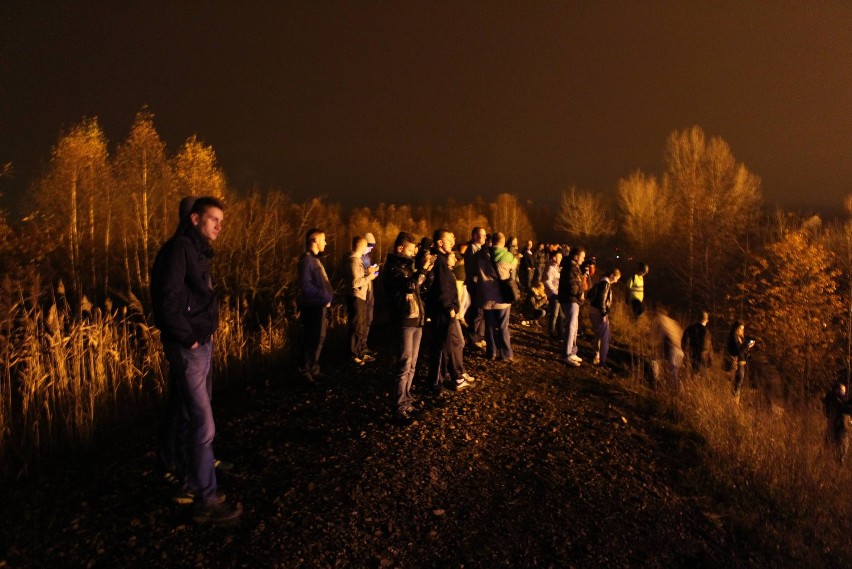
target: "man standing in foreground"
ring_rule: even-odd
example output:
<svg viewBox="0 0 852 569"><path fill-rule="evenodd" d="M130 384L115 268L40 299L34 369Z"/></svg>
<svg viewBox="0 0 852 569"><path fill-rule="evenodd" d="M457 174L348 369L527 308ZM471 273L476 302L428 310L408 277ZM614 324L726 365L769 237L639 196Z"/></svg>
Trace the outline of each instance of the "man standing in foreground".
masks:
<svg viewBox="0 0 852 569"><path fill-rule="evenodd" d="M300 319L304 327L302 350L299 362L299 373L310 382L325 377L320 373L319 360L327 331L327 312L333 299L333 290L320 257L326 249L326 237L323 231L313 227L306 234L305 240L306 250L299 260L298 271L301 293L299 301Z"/></svg>
<svg viewBox="0 0 852 569"><path fill-rule="evenodd" d="M165 355L169 363L172 386L168 410L184 413L188 420L186 447L185 490L195 498L195 509L193 519L198 523L217 523L230 521L239 517L243 510L226 505L218 493L212 444L215 433L208 379L212 369L213 336L218 324L218 307L210 273L211 243L218 237L223 219L223 205L215 197L201 197L194 202L187 220L157 254L152 271L151 289L155 324L160 329Z"/></svg>

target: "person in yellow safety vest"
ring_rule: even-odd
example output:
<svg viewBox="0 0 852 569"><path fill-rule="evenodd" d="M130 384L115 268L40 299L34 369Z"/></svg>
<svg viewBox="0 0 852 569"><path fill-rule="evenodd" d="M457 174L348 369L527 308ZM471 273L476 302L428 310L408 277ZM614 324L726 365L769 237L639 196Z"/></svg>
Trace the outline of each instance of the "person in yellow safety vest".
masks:
<svg viewBox="0 0 852 569"><path fill-rule="evenodd" d="M628 293L628 301L633 311L634 317L638 318L644 311L644 277L649 273L649 268L647 264L640 262L634 275L630 277L627 283Z"/></svg>

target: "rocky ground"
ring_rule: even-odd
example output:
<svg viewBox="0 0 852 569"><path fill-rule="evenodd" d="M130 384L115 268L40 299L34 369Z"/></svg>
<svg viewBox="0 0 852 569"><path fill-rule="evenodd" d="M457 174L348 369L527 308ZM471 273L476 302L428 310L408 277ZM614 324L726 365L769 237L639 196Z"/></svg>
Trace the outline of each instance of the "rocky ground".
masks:
<svg viewBox="0 0 852 569"><path fill-rule="evenodd" d="M417 390L423 404L417 423L402 428L393 424L388 409L392 360L391 339L378 332L373 344L382 354L372 365L326 364L329 380L313 385L301 383L289 370L274 378L258 378L217 393L214 403L217 420L216 454L236 465L219 476L220 489L246 509L241 520L229 527L199 527L190 522L190 507L171 504L169 491L153 474L155 417L105 434L91 451L42 463L39 476L3 486L0 567L700 567L761 566L775 562L744 543L720 521L723 509L701 485L702 444L666 420L652 400L630 384L617 360L614 372L602 372L587 364L571 369L556 363L558 346L538 329L513 325L514 363L488 362L475 352L467 357L468 372L479 378L471 389L434 399ZM343 350L342 338L332 336L324 357ZM426 362L422 359L416 385L422 388Z"/></svg>

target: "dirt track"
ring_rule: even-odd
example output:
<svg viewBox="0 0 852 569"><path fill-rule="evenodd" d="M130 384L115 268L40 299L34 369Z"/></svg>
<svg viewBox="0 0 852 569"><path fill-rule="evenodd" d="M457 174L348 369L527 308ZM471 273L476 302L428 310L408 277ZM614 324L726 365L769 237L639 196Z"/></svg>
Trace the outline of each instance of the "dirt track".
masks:
<svg viewBox="0 0 852 569"><path fill-rule="evenodd" d="M479 379L471 389L435 400L425 395L418 423L404 428L392 425L387 408L392 356L388 348L372 366L327 365L328 381L306 386L289 376L217 393L217 455L237 464L233 470L219 475L220 489L245 506L244 516L234 527L200 528L189 522L189 507L174 506L152 472L155 424L146 423L114 432L87 455L55 462L38 478L6 486L2 493L4 513L0 528L8 550L0 555L0 567L133 567L187 566L210 567L415 567L572 566L731 567L761 564L756 558L747 559L718 522L712 501L692 488L693 471L700 468L700 443L661 419L653 403L625 385L619 372L604 374L588 365L569 369L555 362L557 345L535 328L513 327L515 363L491 363L472 353L467 359L468 371ZM326 357L343 346L333 336L326 347ZM426 363L422 357L416 385L422 387ZM373 345L389 346L389 338L377 338Z"/></svg>

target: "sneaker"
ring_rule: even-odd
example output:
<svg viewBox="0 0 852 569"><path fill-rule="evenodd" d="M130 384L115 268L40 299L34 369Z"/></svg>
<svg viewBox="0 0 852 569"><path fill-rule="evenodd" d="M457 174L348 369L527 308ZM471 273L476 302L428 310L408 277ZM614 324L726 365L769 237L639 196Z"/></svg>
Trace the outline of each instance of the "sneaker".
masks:
<svg viewBox="0 0 852 569"><path fill-rule="evenodd" d="M368 352L366 352L361 356L361 360L366 363L371 362L376 360L376 358Z"/></svg>
<svg viewBox="0 0 852 569"><path fill-rule="evenodd" d="M362 357L358 357L356 356L352 358L353 363L359 366L361 366L365 365L365 361Z"/></svg>
<svg viewBox="0 0 852 569"><path fill-rule="evenodd" d="M593 360L593 365L597 365L601 363L598 355L596 355Z"/></svg>
<svg viewBox="0 0 852 569"><path fill-rule="evenodd" d="M312 376L313 380L320 381L326 380L328 379L328 375L320 371L315 371L317 372L312 373Z"/></svg>
<svg viewBox="0 0 852 569"><path fill-rule="evenodd" d="M582 362L582 358L581 358L575 354L571 354L573 355L569 355L568 358L575 362L580 363Z"/></svg>
<svg viewBox="0 0 852 569"><path fill-rule="evenodd" d="M563 358L560 358L559 361L564 364L576 367L578 367L582 364L580 362L570 358L571 357L567 357Z"/></svg>
<svg viewBox="0 0 852 569"><path fill-rule="evenodd" d="M196 497L195 493L189 490L182 489L175 493L172 499L174 503L181 505L188 505L193 503ZM216 498L219 504L225 503L225 494L217 491Z"/></svg>
<svg viewBox="0 0 852 569"><path fill-rule="evenodd" d="M181 486L182 482L180 478L172 471L165 471L162 475L163 481L169 486L177 488L177 487Z"/></svg>
<svg viewBox="0 0 852 569"><path fill-rule="evenodd" d="M233 521L239 518L242 513L242 507L232 507L222 503L217 503L213 504L198 504L193 514L193 522L200 524L215 524Z"/></svg>
<svg viewBox="0 0 852 569"><path fill-rule="evenodd" d="M478 348L485 350L487 346L487 342L484 340L480 340L482 341L475 342L474 345Z"/></svg>
<svg viewBox="0 0 852 569"><path fill-rule="evenodd" d="M214 464L214 468L221 471L229 471L234 468L234 464L227 461L223 461L219 459L215 459Z"/></svg>
<svg viewBox="0 0 852 569"><path fill-rule="evenodd" d="M463 378L460 382L457 382L450 388L454 391L460 391L468 388L472 385Z"/></svg>
<svg viewBox="0 0 852 569"><path fill-rule="evenodd" d="M471 383L475 382L475 377L468 374L469 373L464 373L463 372L462 377L466 382Z"/></svg>

